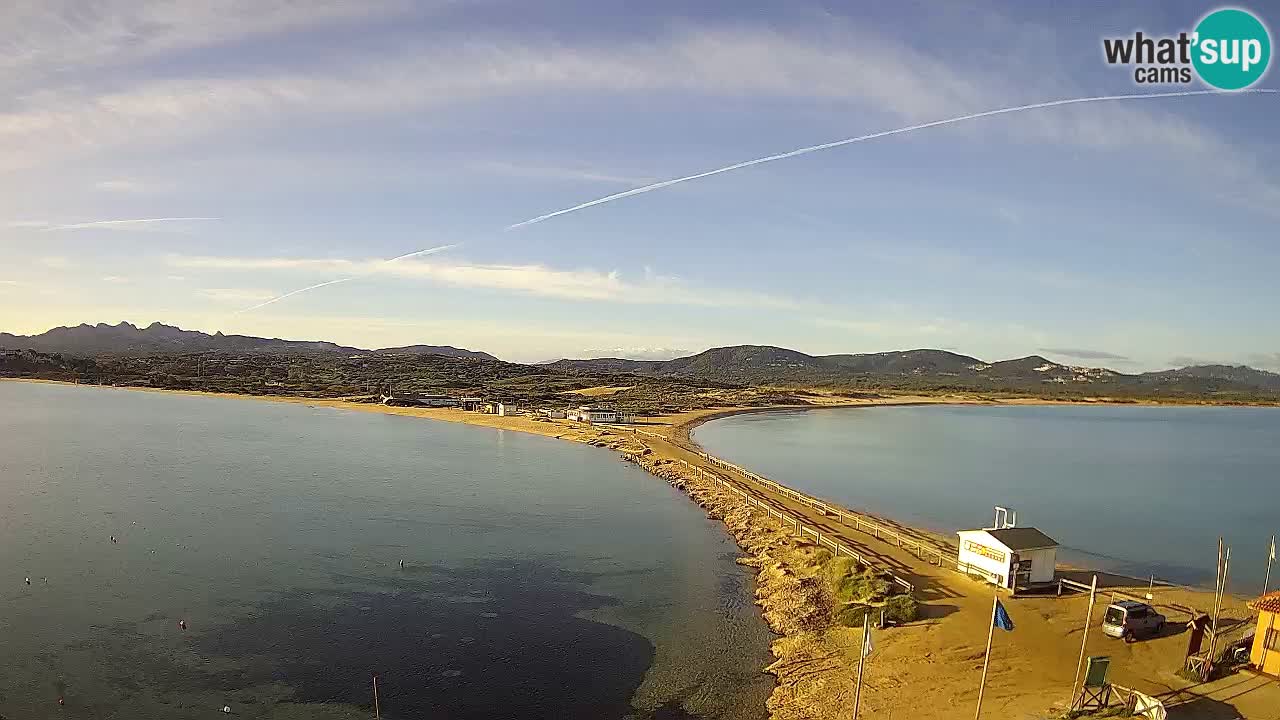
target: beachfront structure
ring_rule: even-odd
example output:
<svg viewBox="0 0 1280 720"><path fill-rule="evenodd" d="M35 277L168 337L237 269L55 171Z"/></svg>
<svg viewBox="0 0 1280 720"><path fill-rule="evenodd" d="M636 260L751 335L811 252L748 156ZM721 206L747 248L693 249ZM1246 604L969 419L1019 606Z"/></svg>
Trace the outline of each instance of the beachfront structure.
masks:
<svg viewBox="0 0 1280 720"><path fill-rule="evenodd" d="M1037 529L1026 527L1005 527L958 531L959 541L958 567L961 571L982 576L997 586L1012 590L1022 587L1053 582L1055 578L1057 542Z"/></svg>
<svg viewBox="0 0 1280 720"><path fill-rule="evenodd" d="M466 411L480 411L484 403L483 399L478 397L461 397L459 403L461 408Z"/></svg>
<svg viewBox="0 0 1280 720"><path fill-rule="evenodd" d="M1250 661L1259 672L1280 678L1280 591L1273 591L1249 603L1248 607L1258 613L1258 622L1250 657Z"/></svg>
<svg viewBox="0 0 1280 720"><path fill-rule="evenodd" d="M607 423L614 424L635 422L635 414L622 412L615 409L596 406L582 406L576 409L567 410L565 414L568 419L594 423Z"/></svg>
<svg viewBox="0 0 1280 720"><path fill-rule="evenodd" d="M384 405L429 407L451 407L458 405L458 400L450 396L441 394L417 394L391 391L387 394L382 396L381 400Z"/></svg>
<svg viewBox="0 0 1280 720"><path fill-rule="evenodd" d="M618 421L618 415L617 411L609 408L594 406L582 406L568 412L569 419L595 423L614 423Z"/></svg>
<svg viewBox="0 0 1280 720"><path fill-rule="evenodd" d="M566 419L568 415L568 411L561 409L542 409L538 411L541 415L550 419Z"/></svg>

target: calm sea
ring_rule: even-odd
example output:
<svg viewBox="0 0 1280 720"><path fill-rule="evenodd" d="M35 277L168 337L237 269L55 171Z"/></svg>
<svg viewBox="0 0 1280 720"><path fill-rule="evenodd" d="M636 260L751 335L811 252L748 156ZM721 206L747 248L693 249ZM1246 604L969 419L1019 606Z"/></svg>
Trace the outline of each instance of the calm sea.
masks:
<svg viewBox="0 0 1280 720"><path fill-rule="evenodd" d="M0 382L0 717L16 720L47 718L214 718L228 705L234 718L366 718L372 715L372 676L378 674L381 716L388 718L762 718L771 680L762 674L771 637L750 603L751 576L734 563L735 547L720 526L664 483L605 451L552 439L425 420L297 405L104 389Z"/></svg>
<svg viewBox="0 0 1280 720"><path fill-rule="evenodd" d="M1152 574L1169 581L1213 585L1219 534L1232 546L1232 587L1246 593L1261 590L1269 537L1280 530L1280 410L1269 408L1178 408L1111 406L932 406L846 409L740 415L699 426L694 436L708 451L806 491L916 525L942 531L990 526L996 504L1017 509L1018 524L1038 527L1071 549L1061 559L1144 577Z"/></svg>

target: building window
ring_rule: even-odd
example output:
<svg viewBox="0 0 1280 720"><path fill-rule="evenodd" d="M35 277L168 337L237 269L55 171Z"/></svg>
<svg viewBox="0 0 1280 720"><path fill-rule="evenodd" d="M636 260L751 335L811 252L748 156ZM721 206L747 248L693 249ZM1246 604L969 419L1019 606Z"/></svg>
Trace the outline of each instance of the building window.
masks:
<svg viewBox="0 0 1280 720"><path fill-rule="evenodd" d="M1265 637L1264 648L1268 650L1280 650L1280 630L1274 629L1268 629Z"/></svg>

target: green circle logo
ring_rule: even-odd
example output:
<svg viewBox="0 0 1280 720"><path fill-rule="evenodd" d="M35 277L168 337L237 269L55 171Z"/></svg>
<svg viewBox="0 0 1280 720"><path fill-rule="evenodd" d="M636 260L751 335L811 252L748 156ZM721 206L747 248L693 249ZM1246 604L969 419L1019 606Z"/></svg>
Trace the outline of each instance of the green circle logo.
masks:
<svg viewBox="0 0 1280 720"><path fill-rule="evenodd" d="M1228 8L1216 10L1204 17L1197 26L1193 38L1194 48L1192 60L1199 77L1207 84L1222 90L1239 90L1254 84L1262 77L1268 66L1271 53L1271 41L1266 26L1251 13L1239 9Z"/></svg>

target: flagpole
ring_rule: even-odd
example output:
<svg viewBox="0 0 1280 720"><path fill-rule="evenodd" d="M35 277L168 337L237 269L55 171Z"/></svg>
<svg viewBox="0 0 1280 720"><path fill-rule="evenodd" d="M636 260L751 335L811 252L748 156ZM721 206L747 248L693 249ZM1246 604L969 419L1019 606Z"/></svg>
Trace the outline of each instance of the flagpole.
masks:
<svg viewBox="0 0 1280 720"><path fill-rule="evenodd" d="M1206 660L1204 679L1208 680L1211 674L1216 654L1218 635L1218 622L1228 580L1231 548L1227 547L1223 556L1222 571L1215 606L1208 654Z"/></svg>
<svg viewBox="0 0 1280 720"><path fill-rule="evenodd" d="M377 685L377 677L376 672L373 676L373 694L375 705L375 718L380 718L380 710L378 698Z"/></svg>
<svg viewBox="0 0 1280 720"><path fill-rule="evenodd" d="M859 711L861 690L863 677L863 671L865 660L867 653L867 642L869 635L869 607L868 612L864 614L864 631L861 645L859 651L860 656L856 689L855 694L855 702L853 716L853 720L857 719Z"/></svg>
<svg viewBox="0 0 1280 720"><path fill-rule="evenodd" d="M998 592L993 595L993 602L989 625L989 633L987 642L982 675L975 715L975 720L980 719L983 698L989 663L990 654L995 625L996 611L998 604Z"/></svg>
<svg viewBox="0 0 1280 720"><path fill-rule="evenodd" d="M1269 550L1266 573L1262 595L1266 595L1269 588L1269 578L1273 562L1276 556L1275 534L1271 538L1271 542Z"/></svg>
<svg viewBox="0 0 1280 720"><path fill-rule="evenodd" d="M1096 598L1097 582L1097 575L1095 574L1092 579L1090 598L1085 624L1083 630L1082 642L1075 675L1072 686L1069 710L1074 708L1076 697L1076 689L1084 659L1086 650L1088 632L1091 624L1091 618Z"/></svg>

